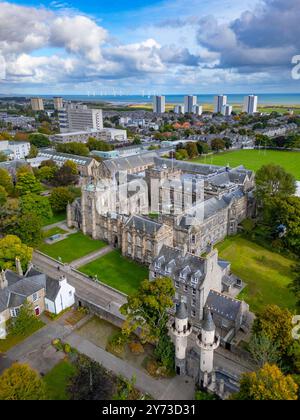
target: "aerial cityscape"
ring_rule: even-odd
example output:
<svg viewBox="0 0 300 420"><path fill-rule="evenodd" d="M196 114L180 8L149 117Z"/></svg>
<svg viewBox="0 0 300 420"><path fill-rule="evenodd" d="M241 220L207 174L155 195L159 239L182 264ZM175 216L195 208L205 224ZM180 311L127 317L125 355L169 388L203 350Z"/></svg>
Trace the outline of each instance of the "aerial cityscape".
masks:
<svg viewBox="0 0 300 420"><path fill-rule="evenodd" d="M95 400L105 415L199 415L199 401L252 400L300 400L300 9L299 0L263 0L252 3L246 1L206 0L145 0L104 2L0 0L0 400Z"/></svg>

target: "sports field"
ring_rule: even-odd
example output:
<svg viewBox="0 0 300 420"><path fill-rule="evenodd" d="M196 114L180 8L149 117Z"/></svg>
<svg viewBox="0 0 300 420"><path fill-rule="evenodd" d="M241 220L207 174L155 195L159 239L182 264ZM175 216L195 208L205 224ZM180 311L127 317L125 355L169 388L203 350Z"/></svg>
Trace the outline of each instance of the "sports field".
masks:
<svg viewBox="0 0 300 420"><path fill-rule="evenodd" d="M240 150L236 151L222 152L195 159L192 162L204 163L209 164L224 166L228 165L233 168L238 166L243 165L248 169L256 171L262 166L271 163L281 165L285 170L294 175L297 180L300 180L300 152L266 150L265 150Z"/></svg>

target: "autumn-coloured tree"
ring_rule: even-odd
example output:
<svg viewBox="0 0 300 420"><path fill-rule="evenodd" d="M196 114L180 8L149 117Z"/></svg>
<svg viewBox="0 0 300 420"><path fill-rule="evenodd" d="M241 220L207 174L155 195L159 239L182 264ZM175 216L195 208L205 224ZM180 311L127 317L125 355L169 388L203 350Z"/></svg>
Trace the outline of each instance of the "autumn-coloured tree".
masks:
<svg viewBox="0 0 300 420"><path fill-rule="evenodd" d="M252 331L256 335L263 335L269 339L277 348L282 356L286 354L293 340L291 332L293 327L292 320L292 315L288 309L282 309L276 305L268 305L261 313L260 312L254 322Z"/></svg>
<svg viewBox="0 0 300 420"><path fill-rule="evenodd" d="M234 395L232 399L239 400L298 400L297 390L298 392L298 386L290 375L285 376L279 368L275 365L266 364L257 372L245 373L242 377L240 384L240 389L239 393Z"/></svg>
<svg viewBox="0 0 300 420"><path fill-rule="evenodd" d="M27 265L31 261L33 249L23 244L21 240L17 236L13 235L8 235L1 239L0 240L0 270L5 269L15 269L15 260L17 256L19 258L23 269L26 269Z"/></svg>
<svg viewBox="0 0 300 420"><path fill-rule="evenodd" d="M0 400L42 400L46 399L46 389L43 380L39 377L38 373L31 369L28 365L24 364L14 363L10 368L6 369L0 377Z"/></svg>
<svg viewBox="0 0 300 420"><path fill-rule="evenodd" d="M128 297L128 302L121 307L121 313L127 317L123 330L127 334L140 327L142 331L142 336L145 341L157 341L163 333L164 334L168 317L167 312L173 305L173 298L175 294L175 291L172 280L168 278L160 278L150 282L147 280L143 281L136 294Z"/></svg>

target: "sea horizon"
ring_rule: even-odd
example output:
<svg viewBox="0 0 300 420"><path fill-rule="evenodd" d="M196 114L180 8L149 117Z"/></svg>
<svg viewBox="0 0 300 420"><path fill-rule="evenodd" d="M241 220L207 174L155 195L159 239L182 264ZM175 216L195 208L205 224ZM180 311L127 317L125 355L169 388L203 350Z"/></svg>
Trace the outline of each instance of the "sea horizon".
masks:
<svg viewBox="0 0 300 420"><path fill-rule="evenodd" d="M61 97L65 100L81 101L86 102L102 102L125 105L144 104L152 103L153 95L112 95L76 94L72 95L66 94L42 94L38 95L34 94L30 95L31 94L22 95L24 94L1 94L0 97L23 97L27 98L34 97L40 97L44 99L50 99L56 96ZM260 105L300 105L300 93L264 93L258 94L251 92L253 93L236 94L224 93L228 98L228 104L242 104L245 96L250 94L254 94L258 96L258 101ZM163 94L166 98L166 103L175 104L179 104L184 102L184 96L189 94ZM212 104L214 101L214 97L218 94L198 94L194 94L198 99L198 104Z"/></svg>

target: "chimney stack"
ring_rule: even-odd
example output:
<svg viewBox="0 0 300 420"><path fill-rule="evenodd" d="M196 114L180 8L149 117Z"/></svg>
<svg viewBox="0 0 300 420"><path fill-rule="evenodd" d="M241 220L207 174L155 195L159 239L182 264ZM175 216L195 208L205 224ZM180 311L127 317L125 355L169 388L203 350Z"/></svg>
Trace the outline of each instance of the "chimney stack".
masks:
<svg viewBox="0 0 300 420"><path fill-rule="evenodd" d="M5 272L3 269L0 274L0 289L2 290L6 288L7 286L8 288L8 283Z"/></svg>

